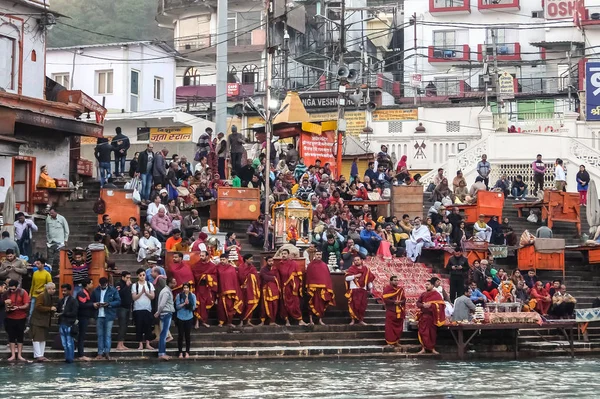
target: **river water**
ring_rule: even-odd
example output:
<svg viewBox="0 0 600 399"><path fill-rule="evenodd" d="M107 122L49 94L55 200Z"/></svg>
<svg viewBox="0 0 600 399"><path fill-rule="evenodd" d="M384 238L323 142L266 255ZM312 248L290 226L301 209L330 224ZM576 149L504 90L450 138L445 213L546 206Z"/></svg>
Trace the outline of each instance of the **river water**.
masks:
<svg viewBox="0 0 600 399"><path fill-rule="evenodd" d="M355 359L225 361L153 363L137 362L80 364L41 364L4 366L0 367L0 383L3 398L121 398L253 398L277 399L282 398L408 398L453 395L457 398L600 398L600 361L593 359L562 360L508 361L443 362L432 360Z"/></svg>

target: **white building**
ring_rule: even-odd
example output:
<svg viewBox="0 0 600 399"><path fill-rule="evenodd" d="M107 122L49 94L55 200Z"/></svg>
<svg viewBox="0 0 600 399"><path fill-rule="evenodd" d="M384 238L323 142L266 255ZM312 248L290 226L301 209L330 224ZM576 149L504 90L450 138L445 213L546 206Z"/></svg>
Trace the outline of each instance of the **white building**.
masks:
<svg viewBox="0 0 600 399"><path fill-rule="evenodd" d="M68 89L82 90L92 95L94 99L105 106L110 113L133 112L145 112L161 110L173 110L175 106L175 63L174 50L162 42L140 41L136 42L101 44L48 49L46 75Z"/></svg>
<svg viewBox="0 0 600 399"><path fill-rule="evenodd" d="M106 118L105 129L106 136L114 136L116 127L121 127L123 133L130 137L132 148L128 156L132 156L135 151L142 150L150 140L168 148L172 152L193 154L194 144L206 127L214 127L213 123L181 111L175 101L176 63L176 51L162 42L139 41L135 42L102 44L57 48L52 48L48 50L46 75L69 89L83 90L93 94L93 98L104 104L108 111ZM93 159L94 140L87 140L82 143L83 153L87 159Z"/></svg>

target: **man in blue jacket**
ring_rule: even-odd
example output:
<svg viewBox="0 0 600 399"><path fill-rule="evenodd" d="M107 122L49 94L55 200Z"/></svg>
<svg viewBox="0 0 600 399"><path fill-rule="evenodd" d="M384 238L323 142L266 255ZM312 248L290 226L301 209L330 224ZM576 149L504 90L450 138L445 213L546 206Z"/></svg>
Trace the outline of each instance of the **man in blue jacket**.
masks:
<svg viewBox="0 0 600 399"><path fill-rule="evenodd" d="M360 237L363 243L364 248L367 250L370 255L375 255L378 249L382 238L375 232L374 233L372 224L367 223L364 229L360 233Z"/></svg>
<svg viewBox="0 0 600 399"><path fill-rule="evenodd" d="M94 307L97 311L96 318L96 325L98 340L98 355L96 359L102 359L103 357L110 361L111 337L112 327L117 314L117 310L120 306L121 301L119 293L115 288L108 285L108 278L102 277L99 281L99 286L93 291L91 299Z"/></svg>

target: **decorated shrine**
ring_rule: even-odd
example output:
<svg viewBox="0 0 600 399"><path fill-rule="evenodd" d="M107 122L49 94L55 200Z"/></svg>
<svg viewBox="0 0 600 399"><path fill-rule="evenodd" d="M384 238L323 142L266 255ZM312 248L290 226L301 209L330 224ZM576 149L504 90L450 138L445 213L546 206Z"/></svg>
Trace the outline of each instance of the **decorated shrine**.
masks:
<svg viewBox="0 0 600 399"><path fill-rule="evenodd" d="M296 241L297 246L308 246L312 238L312 223L313 213L312 208L309 202L301 201L295 198L293 198L274 204L272 217L274 221L275 237L275 244L278 246L288 243L292 240Z"/></svg>

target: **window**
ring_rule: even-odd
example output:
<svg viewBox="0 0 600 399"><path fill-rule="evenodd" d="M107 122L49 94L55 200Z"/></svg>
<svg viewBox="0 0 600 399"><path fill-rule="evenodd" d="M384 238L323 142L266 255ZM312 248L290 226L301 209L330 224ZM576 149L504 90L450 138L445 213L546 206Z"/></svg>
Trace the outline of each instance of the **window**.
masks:
<svg viewBox="0 0 600 399"><path fill-rule="evenodd" d="M96 77L97 87L96 92L98 95L107 94L113 94L113 73L112 69L107 71L96 71Z"/></svg>
<svg viewBox="0 0 600 399"><path fill-rule="evenodd" d="M15 68L16 50L16 40L5 36L0 36L0 88L7 90L15 90L15 78L16 72Z"/></svg>
<svg viewBox="0 0 600 399"><path fill-rule="evenodd" d="M232 45L252 45L251 35L253 30L260 29L261 16L261 12L234 12L228 14L228 43Z"/></svg>
<svg viewBox="0 0 600 399"><path fill-rule="evenodd" d="M52 75L52 79L64 87L68 90L70 89L70 74L68 73L57 73Z"/></svg>
<svg viewBox="0 0 600 399"><path fill-rule="evenodd" d="M251 84L255 86L255 90L258 90L259 77L258 68L256 65L247 65L243 67L242 72L242 84Z"/></svg>
<svg viewBox="0 0 600 399"><path fill-rule="evenodd" d="M493 46L494 42L494 39L497 44L502 44L506 43L506 30L503 28L491 28L493 29L488 28L487 30L486 28L487 42L488 46Z"/></svg>
<svg viewBox="0 0 600 399"><path fill-rule="evenodd" d="M139 103L139 75L140 75L139 71L131 70L130 77L130 112L137 112Z"/></svg>
<svg viewBox="0 0 600 399"><path fill-rule="evenodd" d="M154 77L154 99L158 101L163 101L163 78L158 77Z"/></svg>
<svg viewBox="0 0 600 399"><path fill-rule="evenodd" d="M183 85L186 86L195 86L200 85L200 81L201 75L199 69L195 67L191 67L186 70L183 80Z"/></svg>
<svg viewBox="0 0 600 399"><path fill-rule="evenodd" d="M433 38L434 47L445 48L451 48L455 46L456 40L456 31L435 31Z"/></svg>

